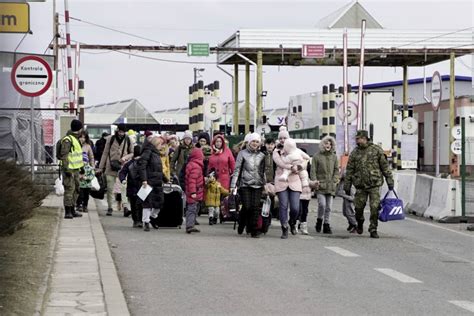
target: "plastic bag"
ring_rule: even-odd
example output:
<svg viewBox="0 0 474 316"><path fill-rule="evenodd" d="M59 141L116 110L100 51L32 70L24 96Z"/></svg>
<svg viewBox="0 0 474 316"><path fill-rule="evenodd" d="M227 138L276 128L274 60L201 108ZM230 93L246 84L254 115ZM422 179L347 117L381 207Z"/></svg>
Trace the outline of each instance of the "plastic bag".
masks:
<svg viewBox="0 0 474 316"><path fill-rule="evenodd" d="M55 184L54 186L55 192L57 196L63 196L64 194L64 187L63 185L61 176L55 180Z"/></svg>
<svg viewBox="0 0 474 316"><path fill-rule="evenodd" d="M97 177L94 176L94 177L91 182L91 190L94 191L99 191L101 188L98 180Z"/></svg>
<svg viewBox="0 0 474 316"><path fill-rule="evenodd" d="M263 204L261 215L263 217L268 217L270 215L271 207L271 201L270 197L267 196L267 197Z"/></svg>

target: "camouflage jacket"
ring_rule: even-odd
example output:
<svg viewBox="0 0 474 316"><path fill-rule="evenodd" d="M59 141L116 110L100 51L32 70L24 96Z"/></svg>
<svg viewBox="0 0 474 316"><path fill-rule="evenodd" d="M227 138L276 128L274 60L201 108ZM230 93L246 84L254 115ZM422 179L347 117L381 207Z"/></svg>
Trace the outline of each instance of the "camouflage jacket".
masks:
<svg viewBox="0 0 474 316"><path fill-rule="evenodd" d="M369 189L379 187L383 185L383 177L385 177L388 185L393 185L394 181L392 175L388 162L381 147L370 142L367 147L363 148L359 147L355 148L350 155L346 171L346 179L344 187L346 191L350 190L351 185L354 185L358 189Z"/></svg>

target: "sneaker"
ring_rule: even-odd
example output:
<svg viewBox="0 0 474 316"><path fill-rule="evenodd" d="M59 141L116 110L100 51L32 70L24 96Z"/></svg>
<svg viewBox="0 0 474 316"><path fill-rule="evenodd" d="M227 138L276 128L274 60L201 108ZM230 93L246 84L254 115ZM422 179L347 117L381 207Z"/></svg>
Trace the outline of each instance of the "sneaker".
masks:
<svg viewBox="0 0 474 316"><path fill-rule="evenodd" d="M83 207L81 206L77 206L76 208L76 212L83 212Z"/></svg>
<svg viewBox="0 0 474 316"><path fill-rule="evenodd" d="M112 208L108 208L107 211L106 215L108 216L112 216L113 210Z"/></svg>
<svg viewBox="0 0 474 316"><path fill-rule="evenodd" d="M81 213L77 212L73 209L72 216L75 217L82 217L83 215Z"/></svg>
<svg viewBox="0 0 474 316"><path fill-rule="evenodd" d="M201 231L194 227L190 227L186 229L186 233L190 234L191 233L198 233Z"/></svg>
<svg viewBox="0 0 474 316"><path fill-rule="evenodd" d="M379 236L377 232L378 231L373 231L371 232L370 233L370 238L377 238L375 239L379 238Z"/></svg>
<svg viewBox="0 0 474 316"><path fill-rule="evenodd" d="M144 226L144 231L148 231L146 232L150 231L150 224L149 223L145 223Z"/></svg>
<svg viewBox="0 0 474 316"><path fill-rule="evenodd" d="M124 209L124 217L129 217L132 213L126 206Z"/></svg>

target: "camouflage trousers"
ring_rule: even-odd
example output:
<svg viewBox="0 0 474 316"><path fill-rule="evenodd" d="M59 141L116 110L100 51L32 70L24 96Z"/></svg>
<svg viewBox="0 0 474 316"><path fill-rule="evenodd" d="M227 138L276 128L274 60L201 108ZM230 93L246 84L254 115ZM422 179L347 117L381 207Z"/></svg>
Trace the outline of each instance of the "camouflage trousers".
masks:
<svg viewBox="0 0 474 316"><path fill-rule="evenodd" d="M377 231L378 221L378 217L380 201L380 193L379 186L375 188L367 189L363 190L357 189L354 200L355 208L355 212L356 220L359 221L364 220L364 209L366 205L368 197L370 200L369 204L370 206L370 219L369 232Z"/></svg>
<svg viewBox="0 0 474 316"><path fill-rule="evenodd" d="M73 171L71 176L66 176L63 171L62 178L63 176L64 196L64 206L74 207L76 204L77 199L80 191L79 186L79 178L80 180L79 170L78 170L74 172Z"/></svg>

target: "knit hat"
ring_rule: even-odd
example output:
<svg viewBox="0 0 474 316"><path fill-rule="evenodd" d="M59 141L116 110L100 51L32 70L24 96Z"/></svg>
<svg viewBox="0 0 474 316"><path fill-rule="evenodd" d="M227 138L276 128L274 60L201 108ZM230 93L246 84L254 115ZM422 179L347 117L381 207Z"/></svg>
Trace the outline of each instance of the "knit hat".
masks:
<svg viewBox="0 0 474 316"><path fill-rule="evenodd" d="M147 137L153 134L151 131L147 130L144 132L145 137Z"/></svg>
<svg viewBox="0 0 474 316"><path fill-rule="evenodd" d="M174 139L174 140L179 141L179 137L176 135L174 134L170 134L172 135L167 135L167 141L169 142Z"/></svg>
<svg viewBox="0 0 474 316"><path fill-rule="evenodd" d="M206 132L201 132L200 134L199 132L198 138L198 142L201 139L205 139L208 145L210 144L210 137L208 133Z"/></svg>
<svg viewBox="0 0 474 316"><path fill-rule="evenodd" d="M126 132L127 130L126 131L126 126L123 124L118 124L117 129L119 131L121 131Z"/></svg>
<svg viewBox="0 0 474 316"><path fill-rule="evenodd" d="M81 130L83 126L82 122L80 120L74 119L71 121L70 128L71 126L71 131L73 132L77 132Z"/></svg>
<svg viewBox="0 0 474 316"><path fill-rule="evenodd" d="M160 138L162 140L162 144L167 144L167 139L164 135L160 134L156 134L156 137Z"/></svg>
<svg viewBox="0 0 474 316"><path fill-rule="evenodd" d="M183 141L185 138L189 138L191 139L193 138L192 133L190 130L186 130L184 133L183 138L182 136Z"/></svg>
<svg viewBox="0 0 474 316"><path fill-rule="evenodd" d="M279 131L278 137L279 139L282 138L290 138L290 136L287 130L287 127L285 126L280 126Z"/></svg>
<svg viewBox="0 0 474 316"><path fill-rule="evenodd" d="M245 135L244 139L245 140L243 141L248 143L249 141L249 138L251 134L249 131L249 133Z"/></svg>
<svg viewBox="0 0 474 316"><path fill-rule="evenodd" d="M364 137L368 140L370 139L369 136L368 131L366 130L358 130L356 134L356 138L363 137Z"/></svg>
<svg viewBox="0 0 474 316"><path fill-rule="evenodd" d="M248 141L249 143L253 141L258 140L260 143L261 139L261 135L255 132L253 133L251 133L248 137Z"/></svg>

